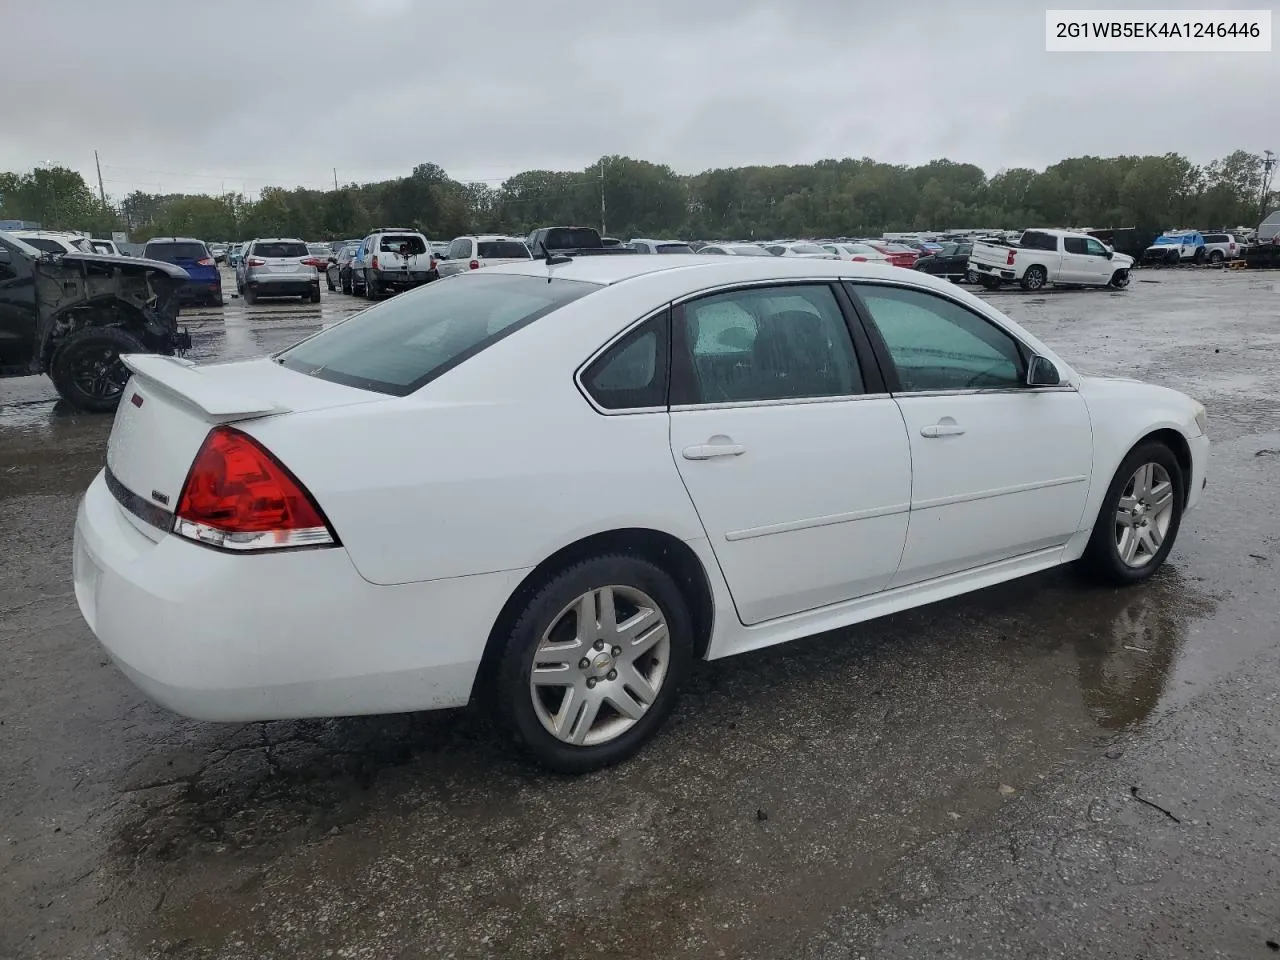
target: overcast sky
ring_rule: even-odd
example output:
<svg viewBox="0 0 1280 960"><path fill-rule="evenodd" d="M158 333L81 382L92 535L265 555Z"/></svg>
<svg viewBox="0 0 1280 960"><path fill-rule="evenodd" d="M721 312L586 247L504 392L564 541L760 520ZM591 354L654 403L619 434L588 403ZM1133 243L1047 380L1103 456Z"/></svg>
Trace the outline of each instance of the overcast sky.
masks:
<svg viewBox="0 0 1280 960"><path fill-rule="evenodd" d="M1042 167L1067 156L1181 152L1202 163L1238 148L1280 150L1280 54L1051 54L1044 51L1044 9L1119 5L1021 0L535 0L270 0L227 0L201 5L164 0L8 2L2 31L4 94L0 101L0 170L26 170L48 160L80 170L93 183L93 150L99 149L107 193L258 191L264 184L320 187L345 182L403 176L419 161L437 162L457 179L492 182L529 168L577 169L608 153L647 159L690 173L718 166L805 162L850 155L912 165L943 156L994 171L1007 166ZM1211 3L1127 3L1130 9L1210 7ZM1277 0L1238 5L1274 11Z"/></svg>

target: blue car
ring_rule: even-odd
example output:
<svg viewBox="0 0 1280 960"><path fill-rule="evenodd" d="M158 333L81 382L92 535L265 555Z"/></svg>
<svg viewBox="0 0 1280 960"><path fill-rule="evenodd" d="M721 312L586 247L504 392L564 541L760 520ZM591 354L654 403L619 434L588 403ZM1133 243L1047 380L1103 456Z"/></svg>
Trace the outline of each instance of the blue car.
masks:
<svg viewBox="0 0 1280 960"><path fill-rule="evenodd" d="M224 305L221 277L215 259L203 241L191 238L154 238L146 243L143 258L171 263L184 269L190 278L179 292L181 302L217 306Z"/></svg>

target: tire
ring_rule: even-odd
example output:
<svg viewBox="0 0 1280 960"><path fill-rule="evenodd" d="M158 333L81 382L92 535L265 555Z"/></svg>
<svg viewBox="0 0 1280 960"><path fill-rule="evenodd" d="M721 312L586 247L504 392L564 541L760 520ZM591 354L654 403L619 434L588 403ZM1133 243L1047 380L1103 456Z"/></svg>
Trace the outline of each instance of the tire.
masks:
<svg viewBox="0 0 1280 960"><path fill-rule="evenodd" d="M979 275L979 282L984 289L991 291L998 290L1002 285L1002 281L998 278L985 275Z"/></svg>
<svg viewBox="0 0 1280 960"><path fill-rule="evenodd" d="M321 302L321 293L318 285L313 288L307 298L310 303L317 304Z"/></svg>
<svg viewBox="0 0 1280 960"><path fill-rule="evenodd" d="M1209 262L1212 264L1221 264L1225 258L1223 252L1216 250L1209 255Z"/></svg>
<svg viewBox="0 0 1280 960"><path fill-rule="evenodd" d="M692 621L684 599L672 578L658 566L636 556L612 554L584 560L549 577L534 591L506 637L489 694L499 720L530 755L542 765L560 773L578 774L616 764L634 755L659 728L674 707L691 662L694 643ZM627 620L645 608L655 611L666 625L666 643L660 638L629 667L620 637L610 642L598 637L594 621L585 633L577 628L576 607L585 600L599 612L595 597L608 588L620 619ZM567 677L573 685L532 685L534 662L567 664L568 671L554 676ZM537 659L544 637L555 643L577 640L582 646L554 653L564 660ZM634 698L628 691L642 689L627 682L628 675L657 682L657 686ZM590 722L579 712L595 703ZM613 704L627 704L628 717ZM560 735L552 731L559 722L564 728ZM639 635L653 637L652 627Z"/></svg>
<svg viewBox="0 0 1280 960"><path fill-rule="evenodd" d="M257 301L257 293L254 291L246 288L243 292L243 298L246 305L254 305Z"/></svg>
<svg viewBox="0 0 1280 960"><path fill-rule="evenodd" d="M1105 495L1088 546L1076 566L1082 573L1095 582L1118 586L1135 584L1147 580L1161 567L1176 539L1185 503L1186 479L1172 451L1162 443L1149 441L1141 444L1129 453L1119 467ZM1167 523L1163 523L1164 513L1148 506L1141 514L1146 526L1132 524L1133 512L1128 513L1130 521L1122 522L1120 518L1121 500L1133 500L1131 487L1140 468L1152 471L1152 491L1140 495L1139 504L1160 502L1160 490L1167 479L1169 496ZM1130 537L1139 540L1131 562L1125 562L1120 541L1126 528ZM1157 548L1152 550L1151 530L1159 533Z"/></svg>
<svg viewBox="0 0 1280 960"><path fill-rule="evenodd" d="M1206 253L1204 247L1197 248L1192 261L1197 265L1202 265L1206 260Z"/></svg>
<svg viewBox="0 0 1280 960"><path fill-rule="evenodd" d="M365 296L370 300L377 300L381 292L371 271L365 270L365 282L364 286L365 292Z"/></svg>
<svg viewBox="0 0 1280 960"><path fill-rule="evenodd" d="M1020 283L1023 290L1035 291L1043 289L1047 282L1047 271L1042 265L1033 265L1027 268Z"/></svg>
<svg viewBox="0 0 1280 960"><path fill-rule="evenodd" d="M117 407L130 374L119 359L121 354L150 352L137 337L118 327L88 327L70 334L57 349L50 364L49 374L60 396L78 409L93 412L111 412Z"/></svg>
<svg viewBox="0 0 1280 960"><path fill-rule="evenodd" d="M352 282L349 276L346 278L341 280L340 288L342 293L346 295L352 295Z"/></svg>
<svg viewBox="0 0 1280 960"><path fill-rule="evenodd" d="M967 270L965 276L965 282L972 284L978 284L980 281L980 277L976 270Z"/></svg>
<svg viewBox="0 0 1280 960"><path fill-rule="evenodd" d="M1115 271L1108 285L1112 288L1118 290L1126 289L1130 282L1130 271L1125 269Z"/></svg>

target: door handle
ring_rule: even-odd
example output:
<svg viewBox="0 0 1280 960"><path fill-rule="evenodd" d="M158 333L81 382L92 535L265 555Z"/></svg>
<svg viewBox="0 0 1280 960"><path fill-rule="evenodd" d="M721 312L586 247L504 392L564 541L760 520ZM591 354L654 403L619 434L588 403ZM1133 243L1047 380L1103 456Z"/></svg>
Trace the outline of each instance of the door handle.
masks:
<svg viewBox="0 0 1280 960"><path fill-rule="evenodd" d="M922 427L920 431L921 435L926 438L936 438L963 435L966 430L949 418L944 418L944 420L936 424Z"/></svg>
<svg viewBox="0 0 1280 960"><path fill-rule="evenodd" d="M737 456L745 453L745 447L739 444L731 443L709 443L689 446L683 449L682 454L685 459L692 460L708 460L716 457Z"/></svg>

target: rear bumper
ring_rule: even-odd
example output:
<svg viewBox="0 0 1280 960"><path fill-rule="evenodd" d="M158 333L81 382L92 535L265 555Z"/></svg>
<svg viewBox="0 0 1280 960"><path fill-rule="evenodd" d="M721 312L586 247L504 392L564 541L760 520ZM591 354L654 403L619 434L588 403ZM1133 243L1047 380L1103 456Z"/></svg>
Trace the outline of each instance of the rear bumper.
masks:
<svg viewBox="0 0 1280 960"><path fill-rule="evenodd" d="M179 300L184 303L220 299L222 295L222 286L220 276L208 279L193 279L185 283L179 291Z"/></svg>
<svg viewBox="0 0 1280 960"><path fill-rule="evenodd" d="M245 281L244 287L261 296L298 296L308 294L319 287L319 275L314 273L310 276L302 275L253 275Z"/></svg>
<svg viewBox="0 0 1280 960"><path fill-rule="evenodd" d="M409 274L384 271L373 271L374 277L377 284L387 289L409 289L429 282L438 276L437 271L421 272L416 272Z"/></svg>
<svg viewBox="0 0 1280 960"><path fill-rule="evenodd" d="M1188 441L1192 462L1192 474L1189 480L1185 510L1191 510L1198 505L1207 484L1207 471L1209 459L1210 443L1208 436L1204 435Z"/></svg>
<svg viewBox="0 0 1280 960"><path fill-rule="evenodd" d="M99 473L79 506L74 535L73 588L83 617L118 667L149 697L178 713L205 720L236 721L351 715L455 707L467 703L488 633L502 606L527 571L514 571L396 586L376 586L361 578L341 547L249 556L228 555L167 534L154 543L128 520Z"/></svg>

